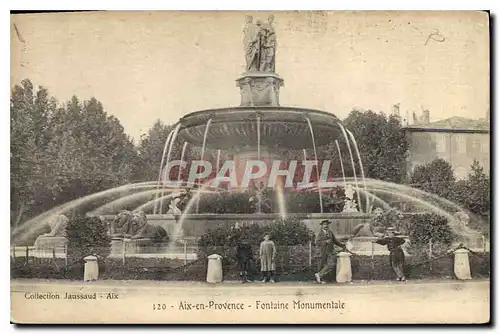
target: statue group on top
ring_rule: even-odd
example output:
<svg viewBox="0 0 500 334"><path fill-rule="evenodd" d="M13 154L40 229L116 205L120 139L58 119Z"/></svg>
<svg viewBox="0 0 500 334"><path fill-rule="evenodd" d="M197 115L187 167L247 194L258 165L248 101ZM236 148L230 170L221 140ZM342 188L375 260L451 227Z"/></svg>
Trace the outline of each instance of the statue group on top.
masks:
<svg viewBox="0 0 500 334"><path fill-rule="evenodd" d="M258 19L254 24L252 16L246 16L246 24L243 30L244 34L244 48L246 63L246 72L275 72L275 62L276 46L277 44L275 31L273 26L274 16L270 15L268 18L267 24Z"/></svg>

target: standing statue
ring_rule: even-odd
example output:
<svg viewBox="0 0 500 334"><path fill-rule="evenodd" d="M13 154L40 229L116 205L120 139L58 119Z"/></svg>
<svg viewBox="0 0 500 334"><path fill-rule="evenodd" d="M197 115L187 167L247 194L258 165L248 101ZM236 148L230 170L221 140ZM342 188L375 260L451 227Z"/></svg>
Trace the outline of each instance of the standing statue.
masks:
<svg viewBox="0 0 500 334"><path fill-rule="evenodd" d="M353 187L350 185L348 185L345 190L345 195L343 212L347 213L358 212L357 205L357 204L354 198L354 192L355 194Z"/></svg>
<svg viewBox="0 0 500 334"><path fill-rule="evenodd" d="M246 63L246 71L250 72L259 71L260 60L260 29L257 25L253 23L253 16L246 16L246 24L244 28L243 27L244 38L243 42L244 46L245 57Z"/></svg>
<svg viewBox="0 0 500 334"><path fill-rule="evenodd" d="M274 15L269 15L267 23L261 25L261 27L260 62L259 71L264 72L275 72L275 58L277 42L276 37L275 30L273 26L274 19Z"/></svg>
<svg viewBox="0 0 500 334"><path fill-rule="evenodd" d="M169 204L169 213L173 214L174 216L179 217L183 212L186 208L192 196L192 194L190 190L190 188L186 188L183 193L181 193L175 196Z"/></svg>

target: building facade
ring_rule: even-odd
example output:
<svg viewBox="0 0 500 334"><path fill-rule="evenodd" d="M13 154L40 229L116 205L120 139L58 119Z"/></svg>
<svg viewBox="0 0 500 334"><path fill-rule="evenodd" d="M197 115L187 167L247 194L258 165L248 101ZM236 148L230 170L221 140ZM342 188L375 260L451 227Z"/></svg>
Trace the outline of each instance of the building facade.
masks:
<svg viewBox="0 0 500 334"><path fill-rule="evenodd" d="M407 169L409 175L417 165L427 164L435 159L440 158L450 163L457 179L466 179L469 173L474 160L478 161L486 173L489 173L490 161L490 133L489 120L485 119L481 120L474 120L456 117L436 122L424 124L416 124L405 127L409 145Z"/></svg>

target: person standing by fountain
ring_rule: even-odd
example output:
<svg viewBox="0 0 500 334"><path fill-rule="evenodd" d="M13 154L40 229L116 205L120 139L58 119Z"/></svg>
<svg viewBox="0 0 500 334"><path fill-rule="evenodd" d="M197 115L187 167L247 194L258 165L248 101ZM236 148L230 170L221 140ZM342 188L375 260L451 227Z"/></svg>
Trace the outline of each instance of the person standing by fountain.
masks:
<svg viewBox="0 0 500 334"><path fill-rule="evenodd" d="M315 275L315 277L318 283L324 283L323 278L330 273L336 268L336 251L334 245L340 247L344 250L346 249L346 245L337 240L337 239L333 233L328 227L332 222L328 220L323 220L320 224L321 228L316 238L315 243L319 246L320 254L320 261L318 271Z"/></svg>
<svg viewBox="0 0 500 334"><path fill-rule="evenodd" d="M263 274L263 278L262 282L264 283L269 281L274 284L275 258L276 252L276 248L274 242L270 238L270 234L265 234L263 240L260 245L260 249L259 253L261 265L261 271Z"/></svg>
<svg viewBox="0 0 500 334"><path fill-rule="evenodd" d="M236 257L238 265L240 271L239 275L242 281L241 283L249 283L253 281L250 278L251 264L253 257L253 250L246 237L244 237L241 241L237 247L236 253Z"/></svg>
<svg viewBox="0 0 500 334"><path fill-rule="evenodd" d="M405 243L404 239L395 235L398 234L393 227L388 227L386 236L372 241L374 243L387 246L390 253L389 257L390 265L393 269L396 275L398 281L405 281L404 271L403 270L405 260L405 256L403 250L401 246Z"/></svg>

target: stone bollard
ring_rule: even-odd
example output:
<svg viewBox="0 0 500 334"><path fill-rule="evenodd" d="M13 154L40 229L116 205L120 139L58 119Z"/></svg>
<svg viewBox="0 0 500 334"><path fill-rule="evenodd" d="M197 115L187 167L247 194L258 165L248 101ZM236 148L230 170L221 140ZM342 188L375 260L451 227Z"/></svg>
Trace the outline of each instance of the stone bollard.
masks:
<svg viewBox="0 0 500 334"><path fill-rule="evenodd" d="M84 281L90 281L97 280L98 278L98 264L97 257L92 255L84 258L85 263L84 268Z"/></svg>
<svg viewBox="0 0 500 334"><path fill-rule="evenodd" d="M342 283L351 282L352 280L351 260L350 259L351 254L347 252L341 252L336 256L338 256L337 260L336 279L337 283Z"/></svg>
<svg viewBox="0 0 500 334"><path fill-rule="evenodd" d="M470 270L468 250L464 249L458 249L454 251L455 256L454 257L454 272L457 279L462 280L468 280L472 279Z"/></svg>
<svg viewBox="0 0 500 334"><path fill-rule="evenodd" d="M217 254L213 254L209 256L208 257L208 261L207 276L206 281L209 283L221 283L223 278L222 265L222 256L221 256Z"/></svg>

